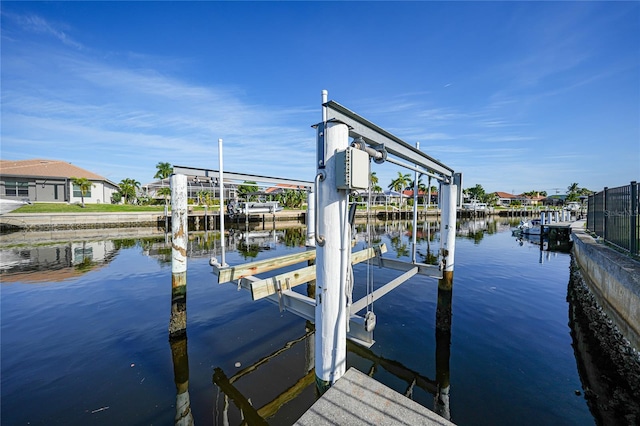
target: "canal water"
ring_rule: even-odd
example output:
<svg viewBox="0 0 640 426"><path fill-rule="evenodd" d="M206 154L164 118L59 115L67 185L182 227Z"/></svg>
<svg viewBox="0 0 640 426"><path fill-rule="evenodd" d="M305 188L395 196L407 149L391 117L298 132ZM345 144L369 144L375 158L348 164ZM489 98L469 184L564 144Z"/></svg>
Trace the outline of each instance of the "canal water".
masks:
<svg viewBox="0 0 640 426"><path fill-rule="evenodd" d="M266 300L255 301L234 283L219 285L208 260L221 254L218 232L190 232L187 280L187 339L169 342L168 327L171 304L171 248L167 236L158 230L128 235L109 235L110 230L90 231L10 234L1 236L1 424L6 425L115 425L173 425L178 405L188 400L195 425L241 424L243 416L248 423L293 424L317 399L313 369L313 325ZM353 367L461 425L587 425L596 423L586 403L572 338L567 298L570 258L568 253L541 252L535 243L514 238L507 220L460 221L457 232L450 332L436 334L437 279L417 275L372 305L377 319L374 335L376 342L369 350L349 343L348 367ZM230 230L226 260L231 265L305 250L303 226L282 229ZM409 261L411 254L410 222L376 222L369 233L359 224L355 250L364 248L367 237L387 245L386 257ZM364 263L354 266L354 301L365 295L368 274L377 288L401 274ZM438 223L419 223L417 251L419 262L434 263L439 245ZM306 294L306 284L295 289Z"/></svg>

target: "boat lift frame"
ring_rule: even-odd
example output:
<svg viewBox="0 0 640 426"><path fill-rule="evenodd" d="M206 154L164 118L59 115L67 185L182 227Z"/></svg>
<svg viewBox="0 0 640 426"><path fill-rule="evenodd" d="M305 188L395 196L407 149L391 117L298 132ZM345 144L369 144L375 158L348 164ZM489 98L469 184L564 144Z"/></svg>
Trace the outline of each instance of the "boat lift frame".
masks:
<svg viewBox="0 0 640 426"><path fill-rule="evenodd" d="M234 266L227 265L224 256L224 235L222 239L222 263L212 257L211 264L220 284L237 280L238 287L250 290L254 299L265 297L281 308L316 323L316 383L321 390L326 389L344 374L346 363L346 338L366 347L373 345L374 315L372 323L356 313L417 274L452 281L454 261L456 206L461 199L462 175L334 101L327 101L327 91L322 91L322 122L314 126L317 131L317 174L314 183L296 180L223 172L222 157L222 139L219 140L220 171L174 166L174 173L218 179L221 189L225 180L252 180L265 183L287 183L308 188L307 238L310 245L315 241L317 250ZM414 240L412 262L407 262L382 258L385 246L373 247L351 254L351 226L346 219L350 189L336 186L336 153L349 149L362 150L377 163L389 162L421 174L425 174L440 181L442 214L440 264L436 266L415 262L416 215L414 214ZM349 265L376 258L378 266L402 271L401 275L349 306L346 291ZM305 261L316 263L301 269L265 279L258 278L254 275ZM291 290L295 285L315 281L317 289L315 299ZM224 196L221 190L220 208L223 215ZM417 191L414 190L414 205L417 200ZM354 138L350 145L348 138Z"/></svg>

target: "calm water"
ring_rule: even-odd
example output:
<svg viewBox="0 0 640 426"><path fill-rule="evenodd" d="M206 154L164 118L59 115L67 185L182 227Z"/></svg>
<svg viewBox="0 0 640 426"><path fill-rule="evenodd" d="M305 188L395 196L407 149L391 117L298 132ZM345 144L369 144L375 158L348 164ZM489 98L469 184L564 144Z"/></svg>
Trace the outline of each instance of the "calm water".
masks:
<svg viewBox="0 0 640 426"><path fill-rule="evenodd" d="M265 300L253 302L248 292L230 284L218 285L208 260L219 253L217 233L192 233L188 271L188 340L171 345L168 339L171 284L170 249L163 234L121 238L75 234L44 233L2 236L1 267L1 421L2 425L42 424L174 424L177 395L188 391L195 425L240 424L239 404L250 403L254 414L265 417L270 424L291 425L316 400L313 367L313 336L304 320ZM436 341L437 280L417 275L373 305L378 320L371 349L350 346L347 363L433 410L436 383L448 376L450 383L449 409L452 420L459 425L594 424L584 396L572 343L566 298L570 258L568 254L541 252L535 244L517 241L509 230L508 222L461 222L456 245L451 335ZM305 250L303 227L267 232L234 232L228 244L227 263L236 264ZM411 244L407 223L376 223L375 238L388 245L387 257L409 259ZM438 248L437 223L420 224L419 259L431 261ZM365 293L367 265L354 265L356 300ZM401 273L375 267L370 270L378 287ZM22 240L27 243L17 248L5 248Z"/></svg>

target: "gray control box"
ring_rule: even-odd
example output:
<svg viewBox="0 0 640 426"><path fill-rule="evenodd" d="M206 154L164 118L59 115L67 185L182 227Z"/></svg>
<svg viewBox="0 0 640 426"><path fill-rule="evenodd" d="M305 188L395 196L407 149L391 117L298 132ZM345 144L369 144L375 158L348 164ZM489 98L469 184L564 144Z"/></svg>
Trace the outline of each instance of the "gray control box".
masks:
<svg viewBox="0 0 640 426"><path fill-rule="evenodd" d="M335 156L336 186L339 189L346 189L350 190L357 189L367 189L369 185L370 166L369 155L364 151L350 147L345 150L336 152Z"/></svg>

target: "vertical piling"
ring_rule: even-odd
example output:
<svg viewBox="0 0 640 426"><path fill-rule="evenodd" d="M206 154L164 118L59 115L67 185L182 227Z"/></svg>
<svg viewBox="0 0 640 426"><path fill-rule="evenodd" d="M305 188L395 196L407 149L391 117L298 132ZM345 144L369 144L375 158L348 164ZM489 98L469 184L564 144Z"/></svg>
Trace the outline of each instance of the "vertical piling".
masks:
<svg viewBox="0 0 640 426"><path fill-rule="evenodd" d="M326 122L318 126L318 186L318 203L315 207L318 217L318 234L316 285L315 332L315 365L316 383L320 392L325 391L344 374L346 367L346 335L347 321L345 289L351 249L350 242L351 229L348 223L348 201L347 190L337 190L335 171L335 151L347 149L348 143L348 126L339 122Z"/></svg>
<svg viewBox="0 0 640 426"><path fill-rule="evenodd" d="M439 287L444 287L450 290L452 286L454 266L455 243L456 219L457 208L456 210L457 185L444 182L441 186L442 197L441 242L441 254L443 262L443 277L439 283Z"/></svg>
<svg viewBox="0 0 640 426"><path fill-rule="evenodd" d="M436 374L437 390L434 400L434 411L446 419L450 419L449 395L450 387L450 375L449 370L452 312L452 301L456 223L457 185L451 184L442 184L440 189L442 194L441 203L442 216L441 233L441 255L443 259L443 276L438 282L438 297L436 313Z"/></svg>
<svg viewBox="0 0 640 426"><path fill-rule="evenodd" d="M186 286L188 227L187 226L187 176L179 174L175 174L171 176L171 192L172 214L171 224L172 232L172 283L171 314L169 326L169 332L170 338L174 338L182 336L186 334Z"/></svg>

